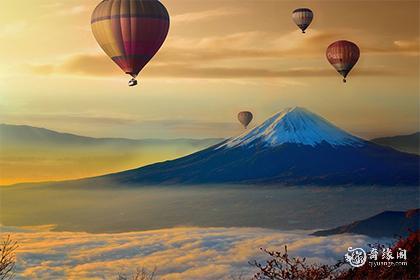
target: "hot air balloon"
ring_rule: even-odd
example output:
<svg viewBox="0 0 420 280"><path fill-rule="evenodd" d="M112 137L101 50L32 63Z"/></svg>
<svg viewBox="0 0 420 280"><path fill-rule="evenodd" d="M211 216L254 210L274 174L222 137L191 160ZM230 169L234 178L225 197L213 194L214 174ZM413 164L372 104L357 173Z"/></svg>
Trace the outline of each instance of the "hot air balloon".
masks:
<svg viewBox="0 0 420 280"><path fill-rule="evenodd" d="M343 76L343 82L346 82L346 78L348 74L357 62L360 55L360 51L358 47L355 43L348 41L344 40L340 40L333 43L328 47L326 52L326 56L331 65Z"/></svg>
<svg viewBox="0 0 420 280"><path fill-rule="evenodd" d="M239 122L244 126L245 130L249 124L252 120L253 118L253 114L251 112L247 111L242 111L238 113L238 118Z"/></svg>
<svg viewBox="0 0 420 280"><path fill-rule="evenodd" d="M313 19L313 13L310 9L306 8L300 8L295 10L294 10L292 14L292 18L295 23L302 31L302 33L305 33L305 31L307 28L311 23Z"/></svg>
<svg viewBox="0 0 420 280"><path fill-rule="evenodd" d="M95 38L100 46L109 57L127 74L132 76L128 86L133 86L137 84L136 78L139 73L158 51L164 42L168 32L170 22L169 15L163 4L156 0L103 0L95 9L92 14L91 21L91 27Z"/></svg>

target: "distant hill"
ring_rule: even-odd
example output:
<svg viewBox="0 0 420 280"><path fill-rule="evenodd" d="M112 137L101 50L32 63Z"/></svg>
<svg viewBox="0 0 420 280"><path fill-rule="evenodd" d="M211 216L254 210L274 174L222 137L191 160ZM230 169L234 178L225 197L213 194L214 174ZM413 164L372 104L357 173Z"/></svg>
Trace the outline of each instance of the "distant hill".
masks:
<svg viewBox="0 0 420 280"><path fill-rule="evenodd" d="M0 124L0 185L22 182L29 182L70 179L94 176L127 169L156 162L180 157L210 146L223 140L221 139L149 139L97 138L88 137L67 133L57 132L52 130L24 125L16 125Z"/></svg>
<svg viewBox="0 0 420 280"><path fill-rule="evenodd" d="M361 234L373 237L393 237L396 235L403 236L407 236L409 232L408 230L415 231L419 229L420 209L415 209L404 212L400 211L386 211L366 219L358 221L332 229L314 232L313 235L320 236L327 236L337 234L351 233L356 234Z"/></svg>
<svg viewBox="0 0 420 280"><path fill-rule="evenodd" d="M394 148L394 149L409 153L420 154L420 132L417 132L412 134L389 137L376 138L371 140L373 142L377 144Z"/></svg>
<svg viewBox="0 0 420 280"><path fill-rule="evenodd" d="M342 185L404 185L417 186L419 182L419 156L400 152L390 148L384 147L352 135L339 128L322 117L303 108L295 107L279 112L260 125L237 136L188 156L110 175L104 177L109 180L119 183L140 184L223 184L227 183L250 184L308 185L329 185L333 186Z"/></svg>
<svg viewBox="0 0 420 280"><path fill-rule="evenodd" d="M0 145L15 145L19 144L28 145L58 145L62 146L67 145L73 146L80 145L89 145L87 146L102 144L113 145L117 145L121 144L126 145L153 145L174 144L198 146L199 147L215 144L223 140L219 138L195 139L180 138L176 139L138 139L116 138L98 138L82 136L68 133L53 131L53 130L25 125L18 125L0 124Z"/></svg>

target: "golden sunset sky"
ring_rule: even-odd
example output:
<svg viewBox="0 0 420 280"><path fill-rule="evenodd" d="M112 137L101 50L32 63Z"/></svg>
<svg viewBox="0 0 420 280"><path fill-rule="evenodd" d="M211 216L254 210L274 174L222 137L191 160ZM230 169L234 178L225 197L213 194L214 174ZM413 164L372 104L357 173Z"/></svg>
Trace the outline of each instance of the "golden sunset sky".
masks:
<svg viewBox="0 0 420 280"><path fill-rule="evenodd" d="M140 75L140 86L127 88L128 77L105 55L95 41L90 29L90 14L100 0L28 0L24 1L3 1L0 11L0 123L25 124L91 136L142 138L225 137L234 135L241 130L235 118L238 110L252 110L256 116L254 124L258 124L274 113L290 106L302 106L325 117L346 130L365 138L418 131L419 124L419 1L326 1L162 0L172 18L168 37L161 50ZM361 57L345 85L325 57L325 48L339 38L357 43L361 50ZM314 12L315 18L307 33L302 35L291 19L291 12L297 7L310 7Z"/></svg>

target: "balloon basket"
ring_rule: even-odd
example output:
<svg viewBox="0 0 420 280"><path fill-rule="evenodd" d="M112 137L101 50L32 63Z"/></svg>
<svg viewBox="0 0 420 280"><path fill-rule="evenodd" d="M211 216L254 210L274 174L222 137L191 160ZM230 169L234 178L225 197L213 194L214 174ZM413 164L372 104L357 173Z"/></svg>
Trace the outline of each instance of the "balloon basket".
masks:
<svg viewBox="0 0 420 280"><path fill-rule="evenodd" d="M133 78L128 82L128 86L131 87L136 86L138 83L136 79L134 78Z"/></svg>

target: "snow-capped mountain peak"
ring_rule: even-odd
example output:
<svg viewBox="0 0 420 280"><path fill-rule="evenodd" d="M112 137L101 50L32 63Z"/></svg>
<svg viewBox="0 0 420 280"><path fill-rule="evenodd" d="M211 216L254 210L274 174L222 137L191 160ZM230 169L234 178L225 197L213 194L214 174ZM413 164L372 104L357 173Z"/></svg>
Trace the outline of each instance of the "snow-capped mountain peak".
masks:
<svg viewBox="0 0 420 280"><path fill-rule="evenodd" d="M129 183L150 185L157 184L181 185L186 184L227 184L225 183L292 185L346 185L350 184L365 185L400 185L419 186L419 157L416 155L404 153L360 139L338 128L321 117L305 109L296 107L283 111L273 116L262 124L238 136L211 147L180 158L150 165L127 171L109 175L106 181L110 180L125 184Z"/></svg>
<svg viewBox="0 0 420 280"><path fill-rule="evenodd" d="M298 107L288 108L274 115L260 125L236 137L230 139L215 149L224 148L228 148L242 146L252 146L256 144L262 144L268 146L276 146L288 143L293 143L297 144L315 146L322 143L327 143L333 146L360 146L364 145L364 140L356 137L344 131L320 116L311 112L305 108Z"/></svg>

